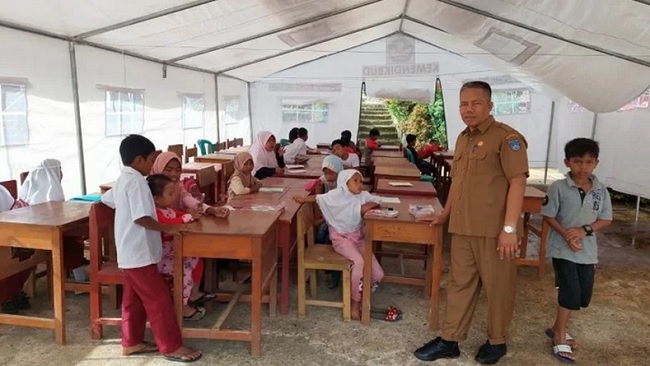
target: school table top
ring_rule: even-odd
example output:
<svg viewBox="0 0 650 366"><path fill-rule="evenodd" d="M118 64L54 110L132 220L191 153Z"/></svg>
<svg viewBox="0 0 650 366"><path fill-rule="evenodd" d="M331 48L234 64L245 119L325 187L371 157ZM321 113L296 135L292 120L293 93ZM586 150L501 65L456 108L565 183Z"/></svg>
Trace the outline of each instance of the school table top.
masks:
<svg viewBox="0 0 650 366"><path fill-rule="evenodd" d="M377 185L374 189L375 194L392 195L424 196L435 197L437 193L431 182L413 181L402 181L391 179L379 179ZM410 186L394 186L389 183L397 182L401 183L410 184Z"/></svg>

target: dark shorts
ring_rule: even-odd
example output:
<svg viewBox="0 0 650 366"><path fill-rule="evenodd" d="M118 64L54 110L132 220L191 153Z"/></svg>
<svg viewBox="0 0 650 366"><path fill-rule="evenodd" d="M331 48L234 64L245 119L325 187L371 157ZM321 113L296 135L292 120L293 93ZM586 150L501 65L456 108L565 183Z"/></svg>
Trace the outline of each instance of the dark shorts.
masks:
<svg viewBox="0 0 650 366"><path fill-rule="evenodd" d="M572 310L577 310L588 307L593 293L595 266L592 264L579 264L564 259L552 258L555 275L555 283L558 288L558 303L561 307Z"/></svg>

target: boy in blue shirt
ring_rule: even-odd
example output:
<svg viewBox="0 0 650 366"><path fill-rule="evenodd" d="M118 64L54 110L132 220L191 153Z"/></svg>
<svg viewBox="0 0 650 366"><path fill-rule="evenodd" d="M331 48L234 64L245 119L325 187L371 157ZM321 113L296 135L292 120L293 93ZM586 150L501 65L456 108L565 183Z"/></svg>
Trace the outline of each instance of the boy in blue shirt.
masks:
<svg viewBox="0 0 650 366"><path fill-rule="evenodd" d="M576 346L575 341L567 333L567 324L572 312L588 306L593 292L595 265L597 261L597 249L595 232L600 231L612 222L612 210L611 201L607 188L592 174L598 163L599 147L596 141L585 138L576 138L565 145L565 164L570 170L565 179L554 182L549 188L543 204L542 213L545 221L551 228L548 237L548 256L552 258L555 275L555 281L558 288L558 305L556 319L552 328L546 330L546 334L553 339L553 352L556 358L565 363L574 363L575 359L572 353Z"/></svg>

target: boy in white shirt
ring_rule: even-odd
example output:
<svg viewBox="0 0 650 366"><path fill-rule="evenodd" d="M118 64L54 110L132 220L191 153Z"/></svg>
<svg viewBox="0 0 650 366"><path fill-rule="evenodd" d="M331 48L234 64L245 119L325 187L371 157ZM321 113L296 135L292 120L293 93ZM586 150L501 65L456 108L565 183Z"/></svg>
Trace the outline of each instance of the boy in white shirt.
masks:
<svg viewBox="0 0 650 366"><path fill-rule="evenodd" d="M112 189L102 196L102 202L115 209L115 240L118 266L124 273L122 308L122 354L126 356L160 351L168 361L191 362L200 359L202 355L199 351L183 346L180 328L177 322L169 289L157 268L157 264L162 259L162 245L160 232L179 234L179 227L162 225L158 222L152 195L144 176L150 172L155 159L155 147L151 141L141 135L129 135L120 144L120 154L124 167ZM147 318L149 321L157 345L144 341L144 335Z"/></svg>
<svg viewBox="0 0 650 366"><path fill-rule="evenodd" d="M358 155L353 153L349 153L346 149L345 143L342 139L338 139L333 141L331 145L333 153L341 159L345 168L357 168L360 164Z"/></svg>
<svg viewBox="0 0 650 366"><path fill-rule="evenodd" d="M308 159L307 154L309 152L316 153L317 150L310 148L305 144L308 138L308 131L304 128L300 128L298 131L298 138L285 148L284 161L288 164L293 164L300 163Z"/></svg>

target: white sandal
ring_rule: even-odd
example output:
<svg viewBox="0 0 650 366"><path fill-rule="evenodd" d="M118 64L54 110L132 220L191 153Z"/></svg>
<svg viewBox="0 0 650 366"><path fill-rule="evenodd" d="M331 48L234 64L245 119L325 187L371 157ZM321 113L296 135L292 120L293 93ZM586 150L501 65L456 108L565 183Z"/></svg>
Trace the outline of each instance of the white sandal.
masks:
<svg viewBox="0 0 650 366"><path fill-rule="evenodd" d="M553 346L553 352L555 357L560 361L564 363L575 363L575 360L561 355L561 353L574 355L570 346L566 344L560 344L558 345Z"/></svg>

